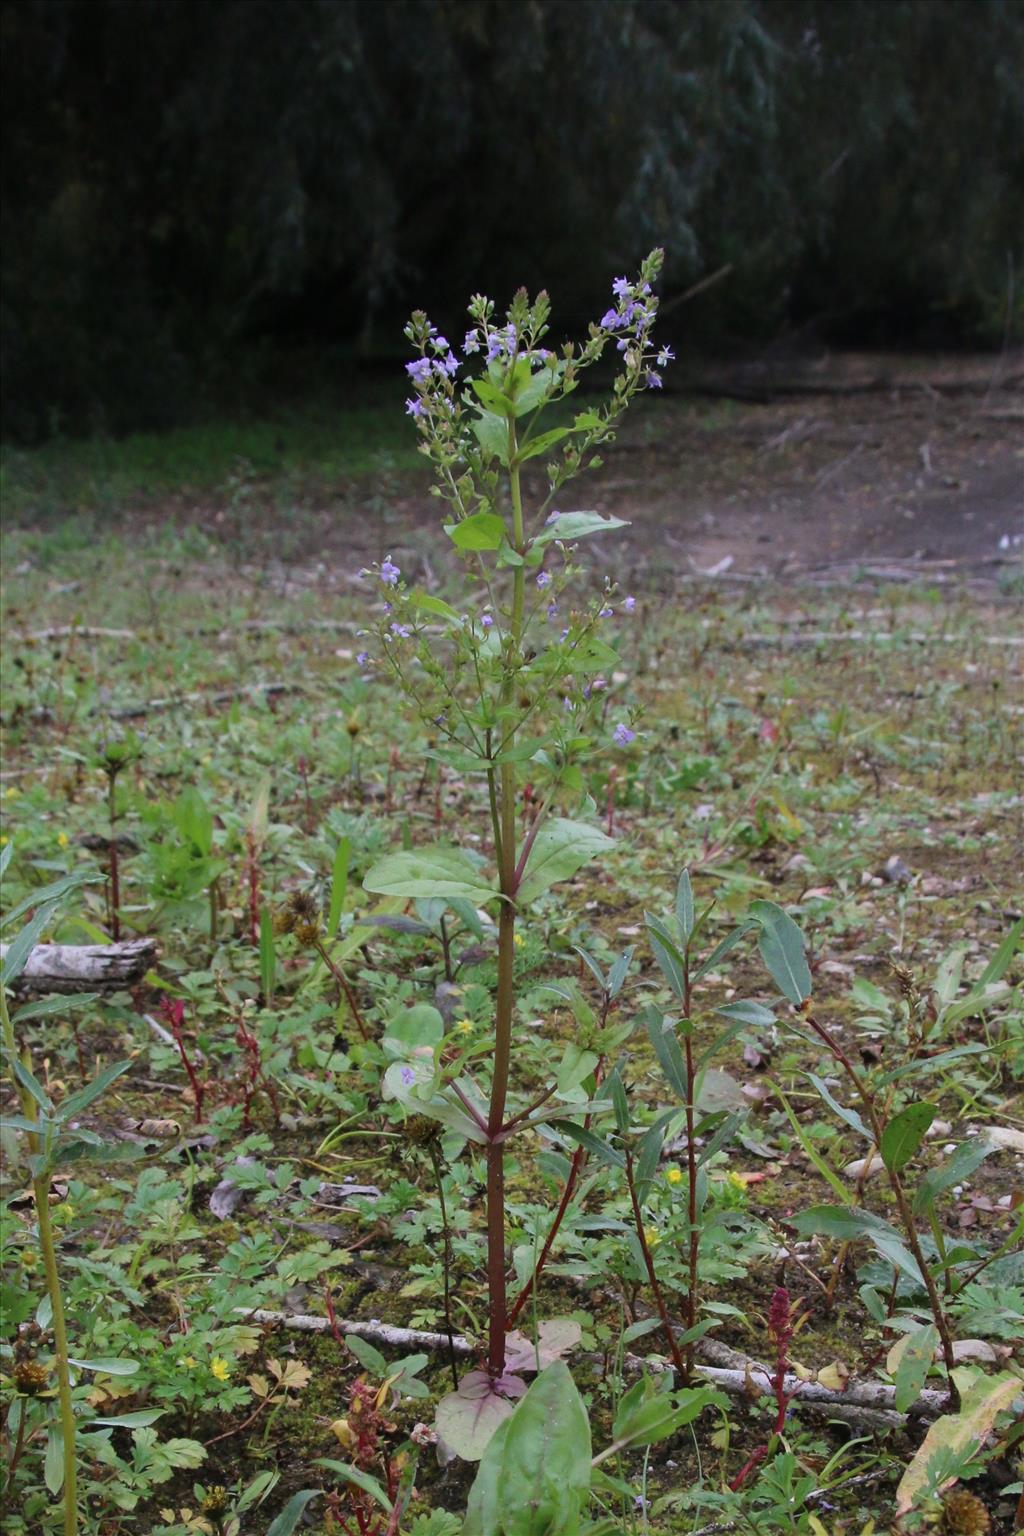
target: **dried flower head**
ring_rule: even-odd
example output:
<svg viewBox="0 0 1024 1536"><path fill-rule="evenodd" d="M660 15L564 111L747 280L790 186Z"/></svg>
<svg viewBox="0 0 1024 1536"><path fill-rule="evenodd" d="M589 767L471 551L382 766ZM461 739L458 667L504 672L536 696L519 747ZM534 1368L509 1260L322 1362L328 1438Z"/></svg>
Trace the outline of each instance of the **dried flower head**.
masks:
<svg viewBox="0 0 1024 1536"><path fill-rule="evenodd" d="M16 1388L21 1393L32 1396L46 1390L50 1380L51 1372L48 1366L36 1360L21 1359L16 1362L13 1369L13 1377Z"/></svg>
<svg viewBox="0 0 1024 1536"><path fill-rule="evenodd" d="M200 1508L204 1514L216 1517L225 1512L228 1508L229 1500L227 1489L222 1485L215 1485L208 1490Z"/></svg>
<svg viewBox="0 0 1024 1536"><path fill-rule="evenodd" d="M940 1526L943 1536L987 1536L991 1523L989 1513L979 1497L964 1489L956 1489L944 1498Z"/></svg>

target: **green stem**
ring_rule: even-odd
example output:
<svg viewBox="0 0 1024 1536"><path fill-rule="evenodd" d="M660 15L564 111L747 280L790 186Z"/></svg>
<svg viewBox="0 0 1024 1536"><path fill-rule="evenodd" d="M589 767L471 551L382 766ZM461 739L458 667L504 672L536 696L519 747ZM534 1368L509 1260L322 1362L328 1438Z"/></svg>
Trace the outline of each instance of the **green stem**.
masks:
<svg viewBox="0 0 1024 1536"><path fill-rule="evenodd" d="M69 1371L69 1356L63 1304L49 1204L50 1176L48 1172L33 1179L33 1190L47 1290L51 1306L64 1460L64 1536L75 1536L78 1525L77 1490L77 1469L75 1451L75 1423ZM27 1051L19 1054L4 988L0 985L0 1025L6 1050L12 1064L19 1057L29 1066ZM22 1086L17 1084L24 1117L34 1122L37 1118L35 1101ZM30 1151L36 1157L42 1152L42 1141L37 1132L29 1136Z"/></svg>
<svg viewBox="0 0 1024 1536"><path fill-rule="evenodd" d="M76 1430L71 1390L67 1336L54 1237L49 1208L50 1179L48 1174L33 1180L38 1227L48 1293L51 1304L60 1415L63 1443L64 1477L64 1536L75 1536L78 1526L77 1471L75 1448Z"/></svg>

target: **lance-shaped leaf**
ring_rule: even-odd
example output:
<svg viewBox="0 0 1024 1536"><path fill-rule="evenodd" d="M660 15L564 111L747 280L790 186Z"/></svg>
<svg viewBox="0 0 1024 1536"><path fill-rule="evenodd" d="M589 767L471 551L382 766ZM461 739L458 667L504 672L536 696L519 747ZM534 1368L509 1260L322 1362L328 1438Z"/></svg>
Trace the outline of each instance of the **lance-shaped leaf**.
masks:
<svg viewBox="0 0 1024 1536"><path fill-rule="evenodd" d="M517 901L524 904L534 900L556 882L570 878L586 863L598 854L614 846L614 841L591 824L556 818L542 825L530 851L522 881L517 893Z"/></svg>
<svg viewBox="0 0 1024 1536"><path fill-rule="evenodd" d="M884 1164L892 1173L901 1170L917 1151L938 1111L938 1105L922 1101L910 1104L887 1124L882 1134L880 1150Z"/></svg>
<svg viewBox="0 0 1024 1536"><path fill-rule="evenodd" d="M616 517L606 517L594 511L578 511L559 514L543 527L534 538L533 546L542 546L555 540L570 542L601 532L605 532L628 526L626 522Z"/></svg>
<svg viewBox="0 0 1024 1536"><path fill-rule="evenodd" d="M883 1257L916 1285L924 1286L924 1282L915 1260L905 1245L899 1232L885 1220L866 1211L834 1206L815 1206L793 1217L791 1224L800 1235L823 1234L847 1241L862 1238L868 1240Z"/></svg>
<svg viewBox="0 0 1024 1536"><path fill-rule="evenodd" d="M749 915L760 925L759 945L765 964L780 990L788 1000L798 1006L812 994L811 978L804 951L803 935L794 920L775 903L764 900L756 900L750 904Z"/></svg>
<svg viewBox="0 0 1024 1536"><path fill-rule="evenodd" d="M362 882L366 890L384 895L405 897L411 899L436 897L441 899L464 898L479 903L493 898L496 893L490 880L458 849L440 846L432 846L387 855L375 863Z"/></svg>

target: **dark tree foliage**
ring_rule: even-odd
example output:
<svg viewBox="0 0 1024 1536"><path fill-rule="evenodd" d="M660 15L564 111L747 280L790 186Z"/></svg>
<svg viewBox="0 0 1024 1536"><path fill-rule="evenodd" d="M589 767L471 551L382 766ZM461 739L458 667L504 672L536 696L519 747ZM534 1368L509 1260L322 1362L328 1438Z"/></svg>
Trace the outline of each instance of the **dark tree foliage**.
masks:
<svg viewBox="0 0 1024 1536"><path fill-rule="evenodd" d="M728 277L676 317L705 339L762 338L812 319L837 339L999 339L1024 283L1024 6L1020 0L2 0L4 430L28 438L53 428L120 430L179 419L260 340L390 349L411 301L441 312L450 295L549 285L565 318L581 320L603 302L609 270L628 270L653 243L669 249L668 296L727 266Z"/></svg>

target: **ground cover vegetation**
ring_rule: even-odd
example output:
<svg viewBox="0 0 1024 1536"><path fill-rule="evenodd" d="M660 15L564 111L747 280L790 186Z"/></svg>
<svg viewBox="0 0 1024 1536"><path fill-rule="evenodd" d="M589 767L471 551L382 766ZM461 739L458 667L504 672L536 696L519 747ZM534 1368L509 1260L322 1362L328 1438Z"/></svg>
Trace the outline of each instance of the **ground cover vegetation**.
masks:
<svg viewBox="0 0 1024 1536"><path fill-rule="evenodd" d="M1021 975L1019 713L1003 606L918 589L791 591L681 583L654 546L632 552L625 520L586 509L588 477L674 361L656 335L656 251L576 344L564 344L545 295L517 294L506 314L478 296L453 344L420 312L410 321L405 414L432 472L433 515L401 529L380 501L341 573L282 564L259 522L245 470L223 488L221 533L166 523L129 547L51 519L8 532L4 659L3 1026L5 1054L2 1341L6 1518L9 1530L407 1533L412 1536L727 1530L835 1535L879 1529L1012 1530L1022 1491ZM611 361L611 387L583 395L581 379ZM127 982L110 973L115 954L141 962Z"/></svg>

